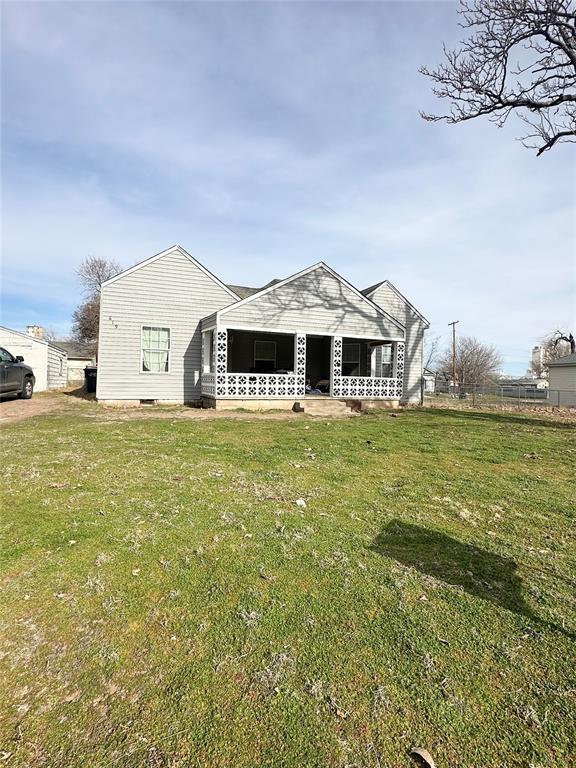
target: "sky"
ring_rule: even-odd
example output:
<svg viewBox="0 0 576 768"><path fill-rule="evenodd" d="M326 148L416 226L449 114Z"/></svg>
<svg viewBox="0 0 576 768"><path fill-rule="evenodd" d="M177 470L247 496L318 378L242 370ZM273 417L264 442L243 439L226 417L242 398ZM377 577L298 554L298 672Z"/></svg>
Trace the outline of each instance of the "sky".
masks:
<svg viewBox="0 0 576 768"><path fill-rule="evenodd" d="M453 126L422 121L418 110L442 110L418 66L440 62L443 42L453 44L462 36L452 2L125 2L3 2L2 7L2 204L1 323L17 329L36 323L52 329L59 338L69 334L71 314L81 299L75 271L87 254L112 259L126 267L178 243L225 282L259 286L323 260L359 288L389 278L431 322L430 335L449 341L449 321L459 320L458 331L498 347L507 373L522 374L528 366L531 348L549 331L576 327L575 146L563 145L539 158L516 140L523 128L516 119L500 130L486 120Z"/></svg>

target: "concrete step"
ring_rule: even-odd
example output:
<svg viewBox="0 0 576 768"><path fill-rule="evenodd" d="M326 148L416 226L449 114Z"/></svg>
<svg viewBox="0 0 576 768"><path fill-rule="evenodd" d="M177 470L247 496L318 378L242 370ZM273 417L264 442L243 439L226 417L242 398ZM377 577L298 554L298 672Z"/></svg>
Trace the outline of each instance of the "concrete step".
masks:
<svg viewBox="0 0 576 768"><path fill-rule="evenodd" d="M305 414L316 416L346 416L351 415L353 411L345 401L335 399L328 397L324 398L303 399L298 402L299 407L294 410L303 410Z"/></svg>

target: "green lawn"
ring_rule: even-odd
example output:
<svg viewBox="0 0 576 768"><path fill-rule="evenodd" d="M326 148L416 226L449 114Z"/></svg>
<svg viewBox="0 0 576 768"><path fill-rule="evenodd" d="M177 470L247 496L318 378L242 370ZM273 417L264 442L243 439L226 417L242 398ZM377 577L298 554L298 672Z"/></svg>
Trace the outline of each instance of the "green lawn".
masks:
<svg viewBox="0 0 576 768"><path fill-rule="evenodd" d="M0 765L60 768L225 766L233 768L335 766L360 768L410 766L409 749L417 744L430 750L438 766L567 766L572 764L576 691L574 542L576 437L573 427L538 416L427 410L333 420L258 421L163 419L102 420L97 413L39 417L3 429L0 576Z"/></svg>

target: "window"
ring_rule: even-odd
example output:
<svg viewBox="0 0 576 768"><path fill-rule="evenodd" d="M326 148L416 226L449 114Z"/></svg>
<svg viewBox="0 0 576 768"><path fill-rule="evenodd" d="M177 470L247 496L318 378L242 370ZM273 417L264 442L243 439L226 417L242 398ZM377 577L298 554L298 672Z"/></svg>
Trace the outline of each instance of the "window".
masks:
<svg viewBox="0 0 576 768"><path fill-rule="evenodd" d="M0 362L3 363L11 363L15 362L15 358L8 351L3 348L0 348Z"/></svg>
<svg viewBox="0 0 576 768"><path fill-rule="evenodd" d="M203 333L203 373L210 373L214 372L214 358L213 337L214 331L210 330Z"/></svg>
<svg viewBox="0 0 576 768"><path fill-rule="evenodd" d="M386 344L381 346L381 376L385 378L393 378L393 349L391 344Z"/></svg>
<svg viewBox="0 0 576 768"><path fill-rule="evenodd" d="M276 369L276 342L271 341L258 340L254 342L254 367L256 371L269 372Z"/></svg>
<svg viewBox="0 0 576 768"><path fill-rule="evenodd" d="M165 373L169 372L170 362L170 329L158 327L142 326L142 350L141 371L153 373Z"/></svg>
<svg viewBox="0 0 576 768"><path fill-rule="evenodd" d="M360 343L343 343L342 352L342 374L346 376L358 376L360 373Z"/></svg>

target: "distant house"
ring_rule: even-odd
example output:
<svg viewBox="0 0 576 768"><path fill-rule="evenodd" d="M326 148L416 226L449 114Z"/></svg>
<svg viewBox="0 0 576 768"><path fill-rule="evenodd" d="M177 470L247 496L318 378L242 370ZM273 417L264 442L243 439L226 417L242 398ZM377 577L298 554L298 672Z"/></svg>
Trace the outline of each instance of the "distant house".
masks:
<svg viewBox="0 0 576 768"><path fill-rule="evenodd" d="M433 372L426 368L424 368L423 373L423 388L425 395L426 393L430 394L435 392L436 388L436 381L437 375Z"/></svg>
<svg viewBox="0 0 576 768"><path fill-rule="evenodd" d="M84 369L88 366L93 366L95 363L95 358L90 349L85 345L74 341L59 340L52 342L67 354L67 383L84 382Z"/></svg>
<svg viewBox="0 0 576 768"><path fill-rule="evenodd" d="M65 387L67 380L67 356L65 351L59 348L55 343L44 338L44 329L40 326L32 325L27 327L27 334L15 330L0 326L0 347L4 348L14 356L22 356L25 362L33 369L36 380L35 387L36 392Z"/></svg>
<svg viewBox="0 0 576 768"><path fill-rule="evenodd" d="M349 406L350 401L376 403L420 402L422 395L422 343L428 321L387 279L360 291L321 261L283 280L274 280L259 288L225 284L179 246L174 246L105 281L101 290L97 399L110 402L191 402L217 408L275 408L308 407L313 399L331 398Z"/></svg>
<svg viewBox="0 0 576 768"><path fill-rule="evenodd" d="M572 406L576 406L576 353L573 353L548 363L549 372L548 377L551 403L554 404L555 398L558 405Z"/></svg>

